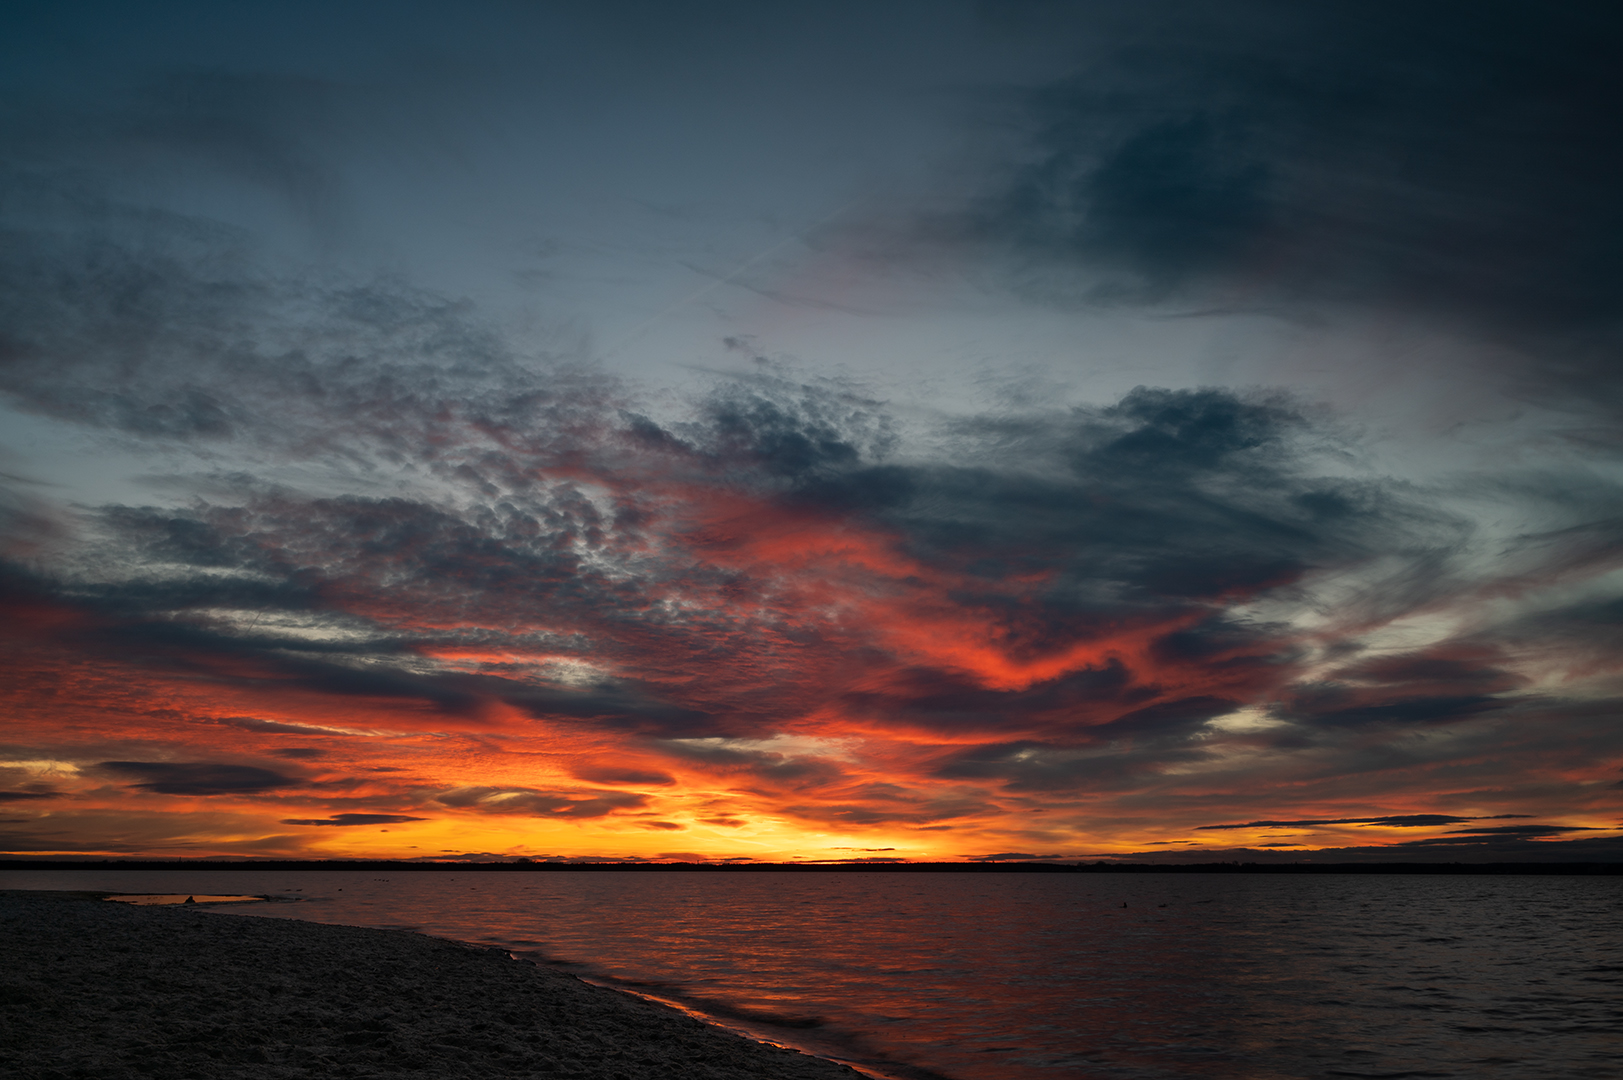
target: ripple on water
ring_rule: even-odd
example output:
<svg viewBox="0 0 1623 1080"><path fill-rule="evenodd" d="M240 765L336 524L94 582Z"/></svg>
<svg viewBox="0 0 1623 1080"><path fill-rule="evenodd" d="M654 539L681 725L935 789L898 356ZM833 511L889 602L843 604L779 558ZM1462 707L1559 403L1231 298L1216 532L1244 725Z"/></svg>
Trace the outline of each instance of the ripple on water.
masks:
<svg viewBox="0 0 1623 1080"><path fill-rule="evenodd" d="M1314 1076L1454 1076L1490 1080L1623 1077L1623 917L1617 878L1545 877L1501 879L1437 876L1012 875L950 874L396 873L386 881L344 872L23 871L0 874L0 887L291 894L302 903L229 909L249 914L408 928L461 940L480 940L709 1014L771 1040L838 1057L904 1080L963 1079L1292 1080Z"/></svg>

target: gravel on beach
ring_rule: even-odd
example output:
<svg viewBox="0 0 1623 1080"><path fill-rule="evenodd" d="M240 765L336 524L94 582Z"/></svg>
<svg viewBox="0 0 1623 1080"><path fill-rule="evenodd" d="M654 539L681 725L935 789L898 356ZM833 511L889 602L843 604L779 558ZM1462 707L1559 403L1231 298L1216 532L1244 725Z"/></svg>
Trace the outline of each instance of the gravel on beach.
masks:
<svg viewBox="0 0 1623 1080"><path fill-rule="evenodd" d="M19 1080L278 1080L309 1077L528 1078L595 1080L859 1080L861 1074L840 1064L729 1034L681 1013L489 950L404 932L215 913L198 907L130 907L79 894L0 891L0 1075Z"/></svg>

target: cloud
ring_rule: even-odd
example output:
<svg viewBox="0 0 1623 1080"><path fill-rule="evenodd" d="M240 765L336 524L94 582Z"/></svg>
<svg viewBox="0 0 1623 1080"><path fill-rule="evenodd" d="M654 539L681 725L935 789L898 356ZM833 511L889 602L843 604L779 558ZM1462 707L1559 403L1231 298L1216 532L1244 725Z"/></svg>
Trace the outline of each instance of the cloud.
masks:
<svg viewBox="0 0 1623 1080"><path fill-rule="evenodd" d="M287 825L320 826L336 826L343 827L401 823L406 822L428 820L424 818L402 815L354 813L340 813L324 819L284 819L279 823Z"/></svg>
<svg viewBox="0 0 1623 1080"><path fill-rule="evenodd" d="M320 148L352 92L296 80L180 72L62 124L0 125L0 147L28 150L0 180L8 233L0 263L0 391L9 407L166 473L120 503L66 509L23 480L0 502L2 634L21 660L8 703L41 747L86 731L74 756L149 793L250 796L319 783L327 806L436 805L484 830L510 819L627 821L670 832L694 809L743 844L751 828L913 828L981 850L1063 848L1102 820L1241 818L1373 805L1387 816L1206 825L1204 830L1332 825L1436 829L1486 820L1477 807L1589 813L1598 797L1583 785L1613 750L1618 603L1577 586L1615 561L1614 486L1558 469L1523 527L1503 505L1533 505L1509 478L1446 491L1385 478L1367 465L1377 439L1284 389L1145 385L1102 401L934 409L758 358L734 336L748 372L696 372L684 398L625 385L570 353L546 354L469 301L396 279L282 272L237 229L128 201L119 164L137 142L182 175L229 174L328 225L342 217L343 188ZM997 261L1004 284L1044 303L1184 313L1260 309L1303 320L1319 307L1423 312L1543 346L1549 386L1617 387L1591 350L1610 340L1620 269L1608 35L1583 40L1591 9L1527 13L1519 41L1496 4L1367 17L1352 3L1300 8L1247 1L1217 14L1177 2L1148 15L1085 4L1087 74L1016 96L1027 142L965 212L935 222L962 256ZM237 756L322 764L320 781L209 759ZM284 824L390 824L401 816L342 813ZM1528 825L1481 841L1552 843Z"/></svg>
<svg viewBox="0 0 1623 1080"><path fill-rule="evenodd" d="M675 783L674 778L667 773L656 771L610 766L584 766L576 769L573 774L576 778L599 784L617 784L663 786Z"/></svg>
<svg viewBox="0 0 1623 1080"><path fill-rule="evenodd" d="M618 810L642 807L648 802L647 797L639 794L613 790L580 790L561 792L519 787L508 788L485 786L469 786L442 792L434 797L436 802L457 809L469 809L488 814L505 814L586 819L606 816Z"/></svg>
<svg viewBox="0 0 1623 1080"><path fill-rule="evenodd" d="M1021 22L1033 38L1068 42L1077 57L1074 75L987 102L1000 121L981 194L959 213L925 215L918 245L934 260L944 240L953 257L1000 268L981 275L1031 302L1065 308L1139 309L1177 318L1263 313L1301 326L1373 312L1384 321L1419 320L1472 338L1471 359L1452 378L1502 386L1518 397L1597 417L1585 441L1613 445L1623 386L1615 363L1623 282L1623 220L1611 195L1623 174L1623 156L1610 134L1623 120L1623 92L1612 62L1623 36L1605 3L1447 2L1377 9L1349 0L1300 6L1253 0L1216 7L1174 0L1127 10L1099 4L1030 6ZM1011 149L1007 131L1024 132Z"/></svg>
<svg viewBox="0 0 1623 1080"><path fill-rule="evenodd" d="M1529 825L1525 826L1506 826L1451 830L1452 835L1522 837L1531 838L1545 836L1552 836L1575 831L1601 831L1591 827L1575 826ZM1439 842L1444 842L1444 838L1437 838L1433 840L1413 841L1406 842L1413 844Z"/></svg>
<svg viewBox="0 0 1623 1080"><path fill-rule="evenodd" d="M347 735L352 733L343 729L322 727L305 724L298 724L247 717L219 718L216 722L251 730L289 734L328 735Z"/></svg>
<svg viewBox="0 0 1623 1080"><path fill-rule="evenodd" d="M48 791L0 791L0 802L19 802L55 798L59 797L59 793Z"/></svg>
<svg viewBox="0 0 1623 1080"><path fill-rule="evenodd" d="M311 495L245 475L188 506L102 508L101 580L73 583L74 601L102 624L78 645L256 690L402 702L401 723L482 724L496 701L530 715L673 739L774 734L803 701L928 731L992 731L997 744L1028 735L1065 759L1041 775L1022 765L1026 786L1068 786L1106 770L1072 753L1081 743L1131 742L1140 774L1178 759L1213 715L1288 682L1296 643L1224 609L1400 549L1411 562L1452 550L1469 528L1392 485L1331 475L1324 447L1338 436L1281 393L1139 388L1110 405L948 422L932 460L898 460L900 424L884 404L839 381L803 379L773 366L720 385L683 421L654 422L606 378L516 354L465 305L396 284L281 282L230 264L40 236L17 283L39 294L18 309L18 349L5 386L23 407L153 444L203 443L260 460L303 464L334 455L358 468L422 477L391 494ZM1347 724L1475 714L1496 704L1482 693L1339 705L1299 690L1301 723ZM780 784L830 781L840 768L823 758L729 758L663 743L660 752L747 767ZM315 723L236 717L221 722L283 735L340 733ZM91 278L130 299L115 312L76 284ZM1395 607L1428 603L1431 592L1387 590ZM571 658L594 666L590 677L559 676Z"/></svg>
<svg viewBox="0 0 1623 1080"><path fill-rule="evenodd" d="M1325 825L1353 824L1392 827L1432 827L1478 820L1492 820L1504 818L1530 816L1511 814L1482 817L1463 817L1439 814L1410 814L1368 818L1310 819L1287 821L1256 821L1241 823L1196 826L1202 830L1216 830L1250 828L1278 828Z"/></svg>
<svg viewBox="0 0 1623 1080"><path fill-rule="evenodd" d="M896 824L932 828L1014 812L1000 799L1116 796L1272 754L1278 769L1368 733L1497 721L1521 709L1517 674L1501 642L1340 657L1258 611L1301 603L1316 579L1371 572L1378 606L1345 605L1340 615L1373 624L1433 608L1449 588L1469 522L1401 484L1347 476L1346 434L1320 413L1276 392L1140 388L1106 405L945 421L927 459L902 455L886 434L886 406L838 385L795 381L781 370L719 390L718 403L665 426L603 402L601 382L547 382L501 360L467 360L452 332L448 354L432 371L382 357L303 368L297 408L327 417L310 437L380 468L392 456L430 479L386 494L312 494L253 482L213 489L187 506L102 508L89 552L105 572L95 581L13 570L12 577L74 616L32 646L134 667L145 681L204 680L212 694L241 696L194 712L284 743L287 736L485 730L509 740L598 733L628 764L603 764L602 745L562 768L590 784L676 790L693 773L748 790L745 806L711 815L721 827L773 816L857 829ZM662 793L443 778L439 805L476 813L590 820L637 808L671 817ZM1384 771L1415 750L1378 733L1341 759L1345 772ZM787 751L772 739L795 725L830 735L823 749ZM354 405L361 390L398 403L399 432ZM266 745L258 753L295 758L302 748ZM234 428L230 440L284 439Z"/></svg>
<svg viewBox="0 0 1623 1080"><path fill-rule="evenodd" d="M1306 849L1294 844L1283 850L1276 848L1187 848L1085 856L1112 861L1193 864L1206 863L1288 863L1317 865L1422 862L1444 862L1454 864L1510 863L1613 863L1623 860L1623 837L1594 837L1566 840L1531 837L1455 837L1440 845L1424 840L1391 845L1376 845Z"/></svg>
<svg viewBox="0 0 1623 1080"><path fill-rule="evenodd" d="M1033 154L985 210L987 226L1031 249L1101 267L1094 295L1155 297L1218 277L1301 296L1417 301L1542 320L1607 320L1623 273L1613 251L1622 225L1607 195L1623 161L1609 138L1623 104L1610 62L1618 27L1602 5L1444 4L1376 13L1351 2L1292 7L1266 2L1229 5L1219 14L1196 4L1170 4L1113 22L1088 9L1104 44L1085 74L1032 93Z"/></svg>
<svg viewBox="0 0 1623 1080"><path fill-rule="evenodd" d="M297 786L304 782L263 768L235 764L126 761L103 761L96 768L117 775L137 778L141 781L130 786L162 794L198 796L250 794L279 788Z"/></svg>

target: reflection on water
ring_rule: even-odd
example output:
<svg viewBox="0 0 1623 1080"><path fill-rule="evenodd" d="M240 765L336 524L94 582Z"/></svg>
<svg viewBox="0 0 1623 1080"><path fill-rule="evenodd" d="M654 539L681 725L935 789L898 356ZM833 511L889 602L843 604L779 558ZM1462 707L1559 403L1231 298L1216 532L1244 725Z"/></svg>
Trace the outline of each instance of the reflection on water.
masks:
<svg viewBox="0 0 1623 1080"><path fill-rule="evenodd" d="M933 1073L966 1080L1033 1078L1231 1078L1289 1080L1305 1077L1623 1077L1623 892L1616 878L1108 875L567 873L257 872L20 871L0 873L0 888L229 888L305 898L303 903L235 908L238 913L401 928L491 944L646 994L679 1002L778 1041L906 1077Z"/></svg>

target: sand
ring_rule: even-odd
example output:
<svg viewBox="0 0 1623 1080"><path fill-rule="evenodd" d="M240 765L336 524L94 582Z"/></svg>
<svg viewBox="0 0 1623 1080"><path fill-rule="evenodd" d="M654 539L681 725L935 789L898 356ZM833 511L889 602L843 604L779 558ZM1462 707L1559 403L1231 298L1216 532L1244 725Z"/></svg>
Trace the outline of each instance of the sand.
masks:
<svg viewBox="0 0 1623 1080"><path fill-rule="evenodd" d="M22 1080L187 1080L357 1077L750 1080L859 1080L860 1074L840 1064L741 1038L661 1006L488 950L404 932L222 914L198 906L133 907L76 894L0 891L0 1076Z"/></svg>

